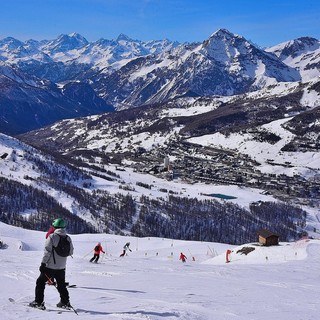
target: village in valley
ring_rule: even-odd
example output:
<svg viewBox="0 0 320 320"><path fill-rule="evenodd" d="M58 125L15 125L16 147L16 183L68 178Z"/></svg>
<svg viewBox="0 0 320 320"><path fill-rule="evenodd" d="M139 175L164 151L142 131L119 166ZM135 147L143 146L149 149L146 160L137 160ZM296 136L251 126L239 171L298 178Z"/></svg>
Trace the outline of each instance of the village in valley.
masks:
<svg viewBox="0 0 320 320"><path fill-rule="evenodd" d="M204 182L210 184L233 185L256 188L264 190L264 193L272 195L280 200L299 205L307 205L313 207L320 207L320 177L315 175L312 179L307 179L300 175L294 175L290 176L285 174L263 173L259 170L259 163L246 154L242 154L230 150L207 147L192 144L188 142L182 142L168 147L155 149L132 158L134 162L133 168L140 172L146 172L169 180L173 180L178 178L188 183ZM291 163L279 164L275 163L271 158L267 163L271 166L282 166L283 168L290 167Z"/></svg>

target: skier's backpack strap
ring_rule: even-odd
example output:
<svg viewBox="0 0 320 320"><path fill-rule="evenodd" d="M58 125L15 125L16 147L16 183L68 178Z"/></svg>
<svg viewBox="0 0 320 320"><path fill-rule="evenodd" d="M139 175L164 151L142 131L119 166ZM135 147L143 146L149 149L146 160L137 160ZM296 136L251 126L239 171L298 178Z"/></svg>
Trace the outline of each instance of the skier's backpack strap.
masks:
<svg viewBox="0 0 320 320"><path fill-rule="evenodd" d="M54 248L53 243L52 237L54 236L49 236L52 244L52 252L54 264L56 264L55 253L55 248L54 250L55 246Z"/></svg>

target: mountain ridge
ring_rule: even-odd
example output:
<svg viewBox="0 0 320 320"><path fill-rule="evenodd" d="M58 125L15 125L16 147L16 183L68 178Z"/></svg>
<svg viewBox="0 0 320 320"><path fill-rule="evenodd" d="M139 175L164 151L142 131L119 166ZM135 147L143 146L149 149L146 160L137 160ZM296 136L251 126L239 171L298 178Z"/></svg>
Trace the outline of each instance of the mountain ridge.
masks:
<svg viewBox="0 0 320 320"><path fill-rule="evenodd" d="M32 79L40 85L43 80L50 86L44 85L38 93L32 92L26 94L22 100L16 101L16 96L0 96L0 110L3 115L0 119L1 129L4 133L16 134L35 129L62 119L113 111L149 104L165 103L175 98L219 95L230 96L258 90L284 82L289 83L316 79L319 74L319 62L317 40L306 37L295 41L301 45L291 46L291 50L299 50L294 62L284 58L288 46L283 45L266 51L254 45L241 36L236 35L225 29L219 29L206 40L201 43L181 44L167 40L145 41L134 40L127 36L120 34L116 40L101 39L95 42L89 42L79 34L60 35L57 39L40 41L30 40L23 42L10 37L0 40L0 58L3 68L10 68L16 70L26 82ZM79 113L79 107L82 103L81 96L73 94L73 98L63 96L63 87L69 83L83 82L82 88L87 88L86 96L95 95L94 101L99 101L99 107L94 102L91 109L84 106ZM13 92L21 91L19 86L24 84L1 78L0 84ZM35 105L29 109L29 125L26 126L23 120L23 105ZM67 105L68 110L65 115L59 111L62 105ZM49 109L57 110L56 116L48 116ZM43 113L36 114L35 109L40 109ZM35 100L27 98L35 95ZM314 53L309 51L315 47ZM12 123L11 127L5 123Z"/></svg>

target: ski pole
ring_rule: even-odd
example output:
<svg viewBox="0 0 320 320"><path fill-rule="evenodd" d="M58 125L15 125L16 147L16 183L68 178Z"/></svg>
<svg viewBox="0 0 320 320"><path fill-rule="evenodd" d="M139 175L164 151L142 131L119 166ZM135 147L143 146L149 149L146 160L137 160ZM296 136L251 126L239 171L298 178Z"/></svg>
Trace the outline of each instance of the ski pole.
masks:
<svg viewBox="0 0 320 320"><path fill-rule="evenodd" d="M195 261L195 258L192 254L189 248L188 250L189 252L192 257L192 260Z"/></svg>
<svg viewBox="0 0 320 320"><path fill-rule="evenodd" d="M56 283L52 281L52 279L45 273L44 273L47 279L48 279L48 283L52 285L56 288L60 295L60 293ZM70 302L69 304L70 308L78 315L77 311L73 308L74 307L70 305Z"/></svg>
<svg viewBox="0 0 320 320"><path fill-rule="evenodd" d="M55 287L55 282L51 280L53 279L49 277L48 277L46 273L45 276L46 276L48 281L47 280L48 285L54 285Z"/></svg>
<svg viewBox="0 0 320 320"><path fill-rule="evenodd" d="M93 250L91 250L84 256L82 257L85 258L90 254L91 254Z"/></svg>
<svg viewBox="0 0 320 320"><path fill-rule="evenodd" d="M102 254L101 262L102 262L105 255L105 253Z"/></svg>

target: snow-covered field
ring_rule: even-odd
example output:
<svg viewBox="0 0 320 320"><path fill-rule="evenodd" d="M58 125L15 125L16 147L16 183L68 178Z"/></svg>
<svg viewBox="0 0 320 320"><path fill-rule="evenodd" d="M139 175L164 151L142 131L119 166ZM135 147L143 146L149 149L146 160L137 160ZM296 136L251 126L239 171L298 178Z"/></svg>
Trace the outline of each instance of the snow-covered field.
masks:
<svg viewBox="0 0 320 320"><path fill-rule="evenodd" d="M225 244L182 241L169 239L124 237L105 234L91 234L71 235L75 248L74 258L68 258L67 273L67 281L78 286L69 290L72 305L78 312L78 316L72 311L64 311L60 314L54 306L59 300L56 288L48 286L45 292L46 312L30 308L24 305L34 299L35 282L39 273L38 269L42 257L45 238L45 232L25 230L0 223L0 239L9 246L0 250L0 315L1 319L86 319L133 320L137 319L162 320L212 320L232 319L239 320L263 320L270 319L293 320L312 320L319 319L320 307L319 265L320 261L319 240L302 240L292 243L282 243L275 247L261 247L253 243L236 247ZM100 240L107 254L101 257L101 263L93 264L89 262L94 246ZM131 252L123 258L118 258L126 241L131 241ZM255 250L247 254L236 253L245 246ZM185 264L178 260L181 251L189 258ZM226 263L225 256L228 249L232 250L230 263ZM10 302L9 298L15 299L15 303Z"/></svg>

